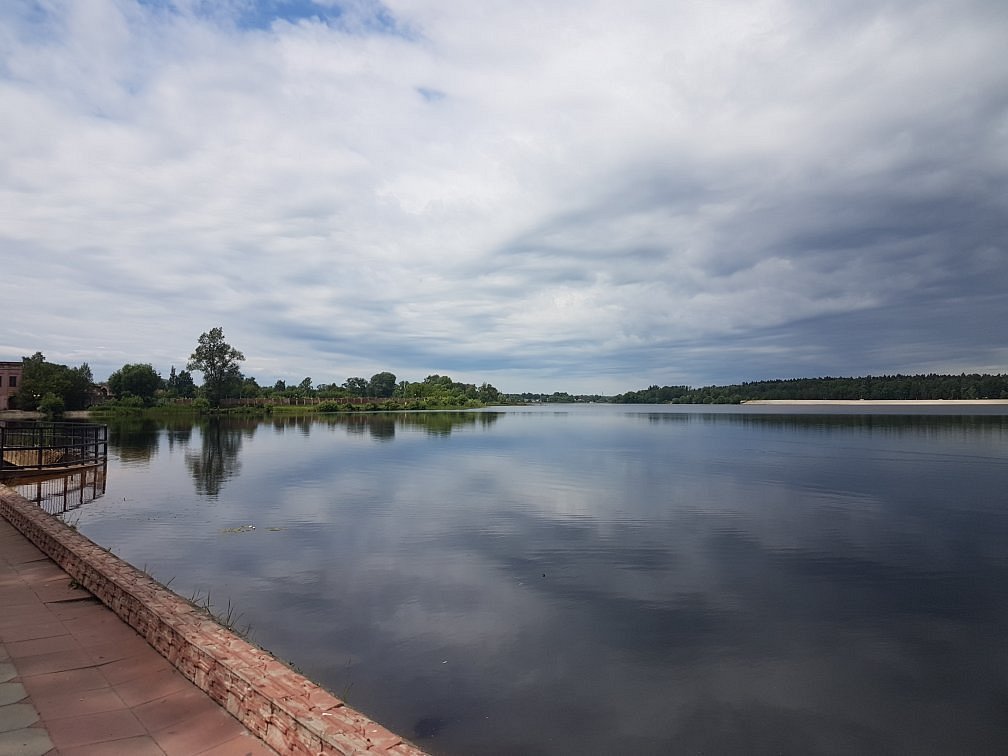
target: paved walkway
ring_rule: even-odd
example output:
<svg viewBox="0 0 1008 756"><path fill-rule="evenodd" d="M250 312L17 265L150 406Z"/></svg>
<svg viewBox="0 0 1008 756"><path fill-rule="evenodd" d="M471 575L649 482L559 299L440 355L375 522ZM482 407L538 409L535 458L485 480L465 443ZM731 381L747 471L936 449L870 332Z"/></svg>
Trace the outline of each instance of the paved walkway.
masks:
<svg viewBox="0 0 1008 756"><path fill-rule="evenodd" d="M161 756L276 756L271 750L187 679L124 622L88 592L75 586L67 574L0 516L0 754L12 756L156 755Z"/></svg>

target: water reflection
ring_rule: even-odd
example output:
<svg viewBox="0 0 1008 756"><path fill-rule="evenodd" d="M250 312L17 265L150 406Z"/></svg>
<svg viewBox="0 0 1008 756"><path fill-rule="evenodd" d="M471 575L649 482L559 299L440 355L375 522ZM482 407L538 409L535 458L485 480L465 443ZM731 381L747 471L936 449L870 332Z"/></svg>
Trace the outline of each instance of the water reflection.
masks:
<svg viewBox="0 0 1008 756"><path fill-rule="evenodd" d="M371 439L381 441L394 441L396 429L396 417L388 415L354 415L346 418L343 424L348 434L361 435L367 433Z"/></svg>
<svg viewBox="0 0 1008 756"><path fill-rule="evenodd" d="M313 416L302 414L289 415L285 414L275 414L268 422L276 432L284 433L288 430L294 430L307 438L310 434L312 425L316 422L317 418Z"/></svg>
<svg viewBox="0 0 1008 756"><path fill-rule="evenodd" d="M339 414L318 417L315 422L333 427L344 427L348 433L360 435L366 432L371 439L382 441L395 439L396 429L415 431L419 430L429 435L445 437L458 430L493 427L502 413L494 412L436 412L429 412Z"/></svg>
<svg viewBox="0 0 1008 756"><path fill-rule="evenodd" d="M149 462L152 456L157 453L160 442L159 431L163 423L151 418L124 417L108 419L108 448L121 459L124 464L140 464ZM188 423L191 428L191 419Z"/></svg>
<svg viewBox="0 0 1008 756"><path fill-rule="evenodd" d="M29 480L22 480L11 484L12 488L25 498L39 506L50 514L65 514L99 498L106 493L107 465L101 465L58 475L40 474Z"/></svg>
<svg viewBox="0 0 1008 756"><path fill-rule="evenodd" d="M627 416L645 420L650 423L738 425L793 430L817 429L843 431L859 430L918 433L922 431L943 433L978 432L1001 434L1008 428L1008 415L973 415L849 414L836 414L810 413L792 414L779 412L774 414L689 411L677 412L673 410L661 412L626 412Z"/></svg>
<svg viewBox="0 0 1008 756"><path fill-rule="evenodd" d="M164 421L163 427L165 432L165 438L169 452L174 451L176 446L183 449L188 447L191 441L194 424L192 418L170 418Z"/></svg>
<svg viewBox="0 0 1008 756"><path fill-rule="evenodd" d="M201 442L199 450L187 449L185 453L185 463L194 481L197 494L213 498L218 496L224 483L237 475L241 469L240 455L243 438L252 439L259 425L258 420L222 420L218 418L205 420L199 425Z"/></svg>
<svg viewBox="0 0 1008 756"><path fill-rule="evenodd" d="M369 413L314 416L302 415L284 417L276 416L266 422L273 430L282 433L292 429L305 438L310 437L313 428L344 429L348 435L364 435L376 441L391 441L395 439L397 429L413 431L420 430L429 435L445 437L460 429L491 427L497 421L498 413L417 412L413 413ZM224 483L240 474L242 439L251 439L262 423L259 419L216 417L199 422L200 446L198 451L190 448L192 424L184 425L184 421L175 420L173 425L164 425L170 450L177 442L186 446L185 463L195 483L198 495L214 498L218 496ZM158 446L157 422L151 421L136 427L119 429L117 440L120 453L130 459L148 459ZM145 457L134 451L140 448L149 449Z"/></svg>
<svg viewBox="0 0 1008 756"><path fill-rule="evenodd" d="M1008 429L1003 418L846 417L662 412L610 408L543 413L335 416L276 428L276 419L230 444L247 464L218 487L215 507L185 506L193 491L189 475L173 483L169 454L151 457L151 475L162 474L180 518L152 523L141 479L128 494L136 522L120 511L88 509L84 532L129 558L148 563L183 592L199 588L232 598L256 628L257 640L372 715L436 753L901 752L1003 752L1008 745L1008 668L1002 642L1008 627L1008 516L1002 498L1008 471ZM258 529L238 536L221 533L254 515Z"/></svg>

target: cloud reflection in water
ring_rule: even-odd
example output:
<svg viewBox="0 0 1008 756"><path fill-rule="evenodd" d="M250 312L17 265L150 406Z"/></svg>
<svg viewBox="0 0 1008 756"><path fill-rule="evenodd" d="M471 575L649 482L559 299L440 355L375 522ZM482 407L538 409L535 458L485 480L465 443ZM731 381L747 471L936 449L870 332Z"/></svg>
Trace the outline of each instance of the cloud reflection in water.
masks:
<svg viewBox="0 0 1008 756"><path fill-rule="evenodd" d="M1008 659L1005 654L1008 519L995 500L1008 470L1006 418L859 417L654 413L596 410L437 417L331 419L301 426L295 439L273 425L220 431L221 463L201 468L231 471L217 481L215 508L197 508L172 455L150 455L151 473L185 503L174 517L142 532L135 523L146 504L138 491L131 517L111 517L98 501L80 524L84 532L132 560L150 563L181 592L200 586L229 597L253 621L255 639L379 720L438 752L774 751L820 753L883 751L992 751L1008 744L1008 726L998 712L1008 696ZM225 539L222 528L255 520L255 532Z"/></svg>

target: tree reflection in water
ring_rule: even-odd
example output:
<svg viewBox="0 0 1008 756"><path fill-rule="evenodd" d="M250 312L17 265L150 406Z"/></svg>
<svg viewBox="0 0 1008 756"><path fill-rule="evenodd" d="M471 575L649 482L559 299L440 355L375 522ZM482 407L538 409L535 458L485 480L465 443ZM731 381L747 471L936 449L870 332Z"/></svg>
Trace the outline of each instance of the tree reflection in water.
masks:
<svg viewBox="0 0 1008 756"><path fill-rule="evenodd" d="M373 439L383 441L394 440L397 428L404 430L422 430L429 435L448 436L456 429L491 426L496 422L501 413L493 412L444 412L421 412L338 414L317 417L316 422L325 423L333 427L344 426L348 434L362 435L366 432Z"/></svg>
<svg viewBox="0 0 1008 756"><path fill-rule="evenodd" d="M110 452L117 454L124 464L131 464L148 463L153 455L157 452L160 441L158 434L160 424L155 420L150 418L130 417L108 419L108 444Z"/></svg>
<svg viewBox="0 0 1008 756"><path fill-rule="evenodd" d="M239 458L243 437L253 438L259 421L238 421L232 420L222 421L218 418L211 418L200 423L200 428L202 441L199 451L187 450L185 454L185 463L193 478L197 494L213 498L217 497L225 481L233 477L239 473L241 465Z"/></svg>
<svg viewBox="0 0 1008 756"><path fill-rule="evenodd" d="M344 416L342 419L348 433L354 435L362 435L366 432L372 439L380 441L389 441L394 440L396 432L396 416L387 414L360 414Z"/></svg>
<svg viewBox="0 0 1008 756"><path fill-rule="evenodd" d="M397 431L421 431L434 436L448 436L455 430L491 426L500 418L497 412L443 412L368 413L313 415L275 416L271 419L251 418L213 417L197 420L175 417L165 420L146 418L130 418L116 419L109 422L109 447L126 464L148 464L159 449L161 431L166 432L168 452L173 451L178 444L184 451L185 463L194 481L198 495L213 498L218 496L225 482L239 474L241 468L240 455L243 438L252 438L260 424L267 424L279 432L293 431L305 437L309 436L314 425L342 429L352 435L367 435L375 441L394 441ZM198 447L191 431L199 427L200 433Z"/></svg>

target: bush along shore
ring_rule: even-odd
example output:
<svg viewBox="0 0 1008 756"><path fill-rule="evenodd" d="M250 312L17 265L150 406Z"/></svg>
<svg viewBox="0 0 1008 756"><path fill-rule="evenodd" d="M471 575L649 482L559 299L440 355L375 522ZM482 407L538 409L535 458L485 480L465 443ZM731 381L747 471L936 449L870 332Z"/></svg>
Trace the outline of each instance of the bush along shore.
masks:
<svg viewBox="0 0 1008 756"><path fill-rule="evenodd" d="M220 406L214 407L205 399L185 400L166 400L148 406L131 396L121 400L112 400L90 408L86 414L96 418L127 415L173 415L177 414L208 415L259 416L277 414L305 414L455 410L478 409L504 402L487 403L469 398L461 401L387 398L327 399L288 401L267 399L223 401Z"/></svg>
<svg viewBox="0 0 1008 756"><path fill-rule="evenodd" d="M394 374L384 370L369 378L351 377L342 383L315 383L310 376L289 387L283 379L265 387L239 370L245 355L226 342L221 327L202 333L185 369L177 372L174 364L166 380L148 363L129 363L114 371L104 384L96 384L87 362L76 368L48 362L41 352L23 359L16 393L8 397L9 408L53 416L94 407L94 414L134 414L155 408L165 411L186 411L200 414L230 412L261 414L297 406L300 411L343 412L389 410L462 409L482 407L503 402L503 394L487 382L478 385L454 381L448 376L433 374L418 382L398 381ZM202 373L203 384L197 387L192 372Z"/></svg>
<svg viewBox="0 0 1008 756"><path fill-rule="evenodd" d="M964 374L958 375L886 375L882 376L801 378L758 381L730 385L693 388L686 386L661 386L653 385L646 389L624 393L612 398L612 402L632 404L665 403L686 404L737 404L745 401L768 400L865 400L888 401L939 400L989 400L1008 399L1008 375Z"/></svg>
<svg viewBox="0 0 1008 756"><path fill-rule="evenodd" d="M172 413L264 415L274 413L457 410L508 404L589 402L628 404L735 404L754 401L957 401L1008 400L1008 374L930 374L778 379L699 387L684 385L656 385L615 395L571 394L567 392L504 394L486 381L480 385L458 382L447 376L432 373L421 381L400 381L392 372L382 371L369 378L349 377L342 383L314 383L310 376L290 386L282 379L267 387L238 370L244 356L224 341L222 331L218 327L203 335L185 370L172 369L166 380L149 364L127 364L111 374L106 384L95 384L87 362L76 368L47 362L41 352L23 359L18 389L8 400L9 408L54 417L89 409L93 415L138 414L147 412ZM197 387L190 370L203 372L203 384Z"/></svg>

